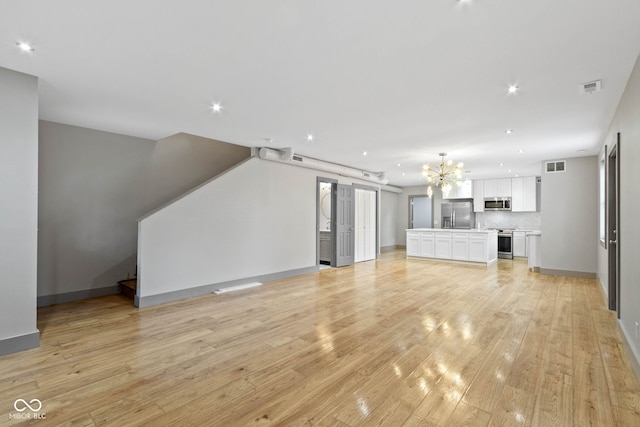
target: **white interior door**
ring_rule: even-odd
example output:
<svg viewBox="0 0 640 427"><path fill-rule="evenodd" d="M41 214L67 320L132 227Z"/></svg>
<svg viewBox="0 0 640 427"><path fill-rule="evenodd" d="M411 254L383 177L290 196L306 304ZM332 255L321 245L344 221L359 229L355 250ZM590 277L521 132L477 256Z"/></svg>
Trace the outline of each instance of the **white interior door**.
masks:
<svg viewBox="0 0 640 427"><path fill-rule="evenodd" d="M371 260L375 259L376 255L376 214L377 210L376 197L376 192L363 189L355 189L355 250L354 257L356 262Z"/></svg>

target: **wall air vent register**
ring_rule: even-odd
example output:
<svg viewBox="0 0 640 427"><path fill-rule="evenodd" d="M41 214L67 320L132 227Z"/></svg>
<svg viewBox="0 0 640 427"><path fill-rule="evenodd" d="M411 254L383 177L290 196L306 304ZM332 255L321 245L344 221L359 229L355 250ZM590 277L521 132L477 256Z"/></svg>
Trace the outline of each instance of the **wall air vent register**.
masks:
<svg viewBox="0 0 640 427"><path fill-rule="evenodd" d="M545 172L548 173L558 173L565 172L566 170L566 162L565 160L562 160L558 161L553 161L545 162Z"/></svg>
<svg viewBox="0 0 640 427"><path fill-rule="evenodd" d="M594 92L599 92L602 88L602 84L601 80L597 80L589 82L583 83L582 83L579 88L580 89L580 93L586 94L590 94Z"/></svg>

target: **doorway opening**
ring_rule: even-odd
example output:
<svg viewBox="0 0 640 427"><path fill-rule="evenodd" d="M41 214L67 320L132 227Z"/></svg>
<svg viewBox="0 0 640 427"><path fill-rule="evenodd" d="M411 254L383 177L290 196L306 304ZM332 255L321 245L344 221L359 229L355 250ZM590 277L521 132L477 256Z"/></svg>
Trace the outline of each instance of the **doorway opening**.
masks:
<svg viewBox="0 0 640 427"><path fill-rule="evenodd" d="M327 178L317 177L317 265L321 268L325 266L338 267L351 265L358 262L376 259L379 253L378 211L379 197L379 189L375 187L357 184L349 185L338 184L338 180Z"/></svg>
<svg viewBox="0 0 640 427"><path fill-rule="evenodd" d="M413 229L416 228L433 228L433 210L432 199L425 195L409 196L409 228Z"/></svg>
<svg viewBox="0 0 640 427"><path fill-rule="evenodd" d="M317 232L317 265L322 266L330 266L335 267L336 258L335 253L335 213L336 203L335 198L337 191L337 180L317 177L317 222L316 226Z"/></svg>

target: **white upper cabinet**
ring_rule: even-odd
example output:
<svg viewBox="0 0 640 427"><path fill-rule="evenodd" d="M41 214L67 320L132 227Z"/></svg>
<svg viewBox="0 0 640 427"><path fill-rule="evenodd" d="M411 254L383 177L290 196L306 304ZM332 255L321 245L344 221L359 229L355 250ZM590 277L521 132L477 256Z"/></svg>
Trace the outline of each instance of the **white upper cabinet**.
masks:
<svg viewBox="0 0 640 427"><path fill-rule="evenodd" d="M519 178L512 178L512 195L511 208L513 212L520 212L524 211L524 178L517 177Z"/></svg>
<svg viewBox="0 0 640 427"><path fill-rule="evenodd" d="M498 195L497 179L488 179L484 180L484 194L483 199L485 198L489 198L498 197L497 193Z"/></svg>
<svg viewBox="0 0 640 427"><path fill-rule="evenodd" d="M511 178L505 178L501 179L492 179L484 180L484 198L501 198L512 197L511 192L512 192L511 185Z"/></svg>
<svg viewBox="0 0 640 427"><path fill-rule="evenodd" d="M473 198L472 180L463 180L461 186L454 185L448 196L446 197L443 196L444 199L468 199Z"/></svg>
<svg viewBox="0 0 640 427"><path fill-rule="evenodd" d="M517 178L512 178L512 212L531 212L536 211L537 207L536 198L536 177L521 177Z"/></svg>
<svg viewBox="0 0 640 427"><path fill-rule="evenodd" d="M474 180L472 191L474 206L474 212L484 212L484 198L502 198L509 197L512 199L511 204L513 212L537 212L536 185L537 177L521 177L517 178L492 179L482 180Z"/></svg>
<svg viewBox="0 0 640 427"><path fill-rule="evenodd" d="M511 179L510 178L506 178L504 179L498 179L498 193L497 197L502 198L508 197L512 197Z"/></svg>
<svg viewBox="0 0 640 427"><path fill-rule="evenodd" d="M474 212L484 212L484 180L473 180L473 202Z"/></svg>
<svg viewBox="0 0 640 427"><path fill-rule="evenodd" d="M530 212L537 211L537 177L524 177L524 211Z"/></svg>

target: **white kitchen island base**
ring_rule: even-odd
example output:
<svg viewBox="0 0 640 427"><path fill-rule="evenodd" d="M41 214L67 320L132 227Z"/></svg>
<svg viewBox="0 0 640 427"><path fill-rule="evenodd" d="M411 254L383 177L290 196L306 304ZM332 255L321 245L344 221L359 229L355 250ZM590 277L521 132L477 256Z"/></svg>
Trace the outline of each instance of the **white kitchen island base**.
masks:
<svg viewBox="0 0 640 427"><path fill-rule="evenodd" d="M488 266L497 262L497 230L485 230L473 229L469 230L457 229L440 229L423 228L419 229L406 229L406 257L416 257L470 263Z"/></svg>

